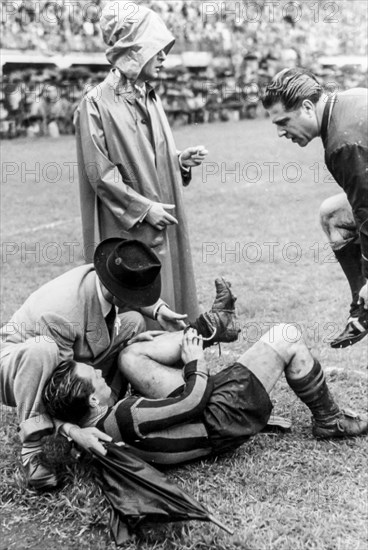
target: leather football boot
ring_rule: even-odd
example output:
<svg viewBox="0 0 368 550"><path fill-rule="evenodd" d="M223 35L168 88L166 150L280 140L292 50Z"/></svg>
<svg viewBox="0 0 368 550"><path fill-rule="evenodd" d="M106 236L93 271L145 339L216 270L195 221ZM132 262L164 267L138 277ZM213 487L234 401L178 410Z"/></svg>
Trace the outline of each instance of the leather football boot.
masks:
<svg viewBox="0 0 368 550"><path fill-rule="evenodd" d="M223 278L218 278L215 280L216 292L216 298L210 310L200 315L190 326L195 329L203 336L204 346L207 347L215 343L222 342L232 342L237 340L240 330L236 322L237 318L235 308L236 297L231 290L231 284Z"/></svg>
<svg viewBox="0 0 368 550"><path fill-rule="evenodd" d="M48 491L53 489L57 487L59 481L55 473L51 471L42 463L41 458L41 453L35 453L29 460L24 467L25 472L28 485L33 488L40 491Z"/></svg>
<svg viewBox="0 0 368 550"><path fill-rule="evenodd" d="M358 318L350 318L345 328L339 336L330 343L330 346L335 349L344 348L348 346L352 345L358 342L365 337L368 333L368 311L362 308L361 313Z"/></svg>
<svg viewBox="0 0 368 550"><path fill-rule="evenodd" d="M324 423L320 421L317 422L313 417L312 420L312 432L314 436L319 439L341 438L348 437L352 437L362 435L368 433L368 418L365 416L361 416L354 412L349 410L341 410L340 412L334 420Z"/></svg>

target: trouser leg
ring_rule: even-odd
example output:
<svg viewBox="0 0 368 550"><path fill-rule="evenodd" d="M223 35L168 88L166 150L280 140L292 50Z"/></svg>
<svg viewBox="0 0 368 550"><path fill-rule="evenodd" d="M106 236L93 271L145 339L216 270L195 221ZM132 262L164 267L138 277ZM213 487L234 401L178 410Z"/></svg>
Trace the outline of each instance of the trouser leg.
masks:
<svg viewBox="0 0 368 550"><path fill-rule="evenodd" d="M16 407L19 424L19 433L21 441L25 442L39 439L44 435L53 431L54 425L50 417L46 414L42 400L42 391L46 382L58 364L59 354L57 344L39 337L29 339L23 343L15 344L7 343L2 346L0 358L1 384L1 393L2 401L7 405Z"/></svg>
<svg viewBox="0 0 368 550"><path fill-rule="evenodd" d="M352 296L352 302L350 308L350 316L357 317L360 309L357 303L359 291L363 286L365 282L362 272L361 248L353 213L350 205L344 193L329 198L322 203L320 210L320 217L321 225L330 243L332 249L348 281Z"/></svg>
<svg viewBox="0 0 368 550"><path fill-rule="evenodd" d="M140 313L133 311L119 313L115 328L114 343L110 354L100 363L93 364L96 367L101 368L104 377L107 383L111 388L114 395L118 398L122 398L126 392L128 382L119 368L119 364L118 359L121 347L123 347L124 343L139 334L146 330L146 325L144 317Z"/></svg>

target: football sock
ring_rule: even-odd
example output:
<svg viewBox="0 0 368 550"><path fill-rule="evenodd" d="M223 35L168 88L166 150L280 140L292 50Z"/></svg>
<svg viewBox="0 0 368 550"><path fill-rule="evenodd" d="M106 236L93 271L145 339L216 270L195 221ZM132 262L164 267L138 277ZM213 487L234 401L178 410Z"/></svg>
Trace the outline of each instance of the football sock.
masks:
<svg viewBox="0 0 368 550"><path fill-rule="evenodd" d="M23 466L26 466L30 459L36 454L40 453L42 450L42 444L38 440L36 441L32 441L23 443L22 449L21 452L21 457Z"/></svg>
<svg viewBox="0 0 368 550"><path fill-rule="evenodd" d="M333 398L328 388L323 370L319 362L315 358L312 370L302 378L298 379L290 379L286 373L286 379L290 387L295 393L308 407L311 411L313 416L316 421L325 424L333 423L339 414L340 410Z"/></svg>
<svg viewBox="0 0 368 550"><path fill-rule="evenodd" d="M357 303L360 289L364 286L365 280L362 273L361 254L361 247L357 237L339 250L333 251L349 283L353 299L351 304L350 313L352 317L357 317L359 314L359 307Z"/></svg>

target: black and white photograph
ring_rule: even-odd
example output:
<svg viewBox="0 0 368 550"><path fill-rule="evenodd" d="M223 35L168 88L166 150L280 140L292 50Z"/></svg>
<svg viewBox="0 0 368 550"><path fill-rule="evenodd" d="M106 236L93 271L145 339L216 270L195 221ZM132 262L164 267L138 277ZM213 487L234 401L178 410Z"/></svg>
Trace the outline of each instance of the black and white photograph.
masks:
<svg viewBox="0 0 368 550"><path fill-rule="evenodd" d="M367 550L368 537L368 0L0 0L0 95L1 181L0 378L1 550Z"/></svg>

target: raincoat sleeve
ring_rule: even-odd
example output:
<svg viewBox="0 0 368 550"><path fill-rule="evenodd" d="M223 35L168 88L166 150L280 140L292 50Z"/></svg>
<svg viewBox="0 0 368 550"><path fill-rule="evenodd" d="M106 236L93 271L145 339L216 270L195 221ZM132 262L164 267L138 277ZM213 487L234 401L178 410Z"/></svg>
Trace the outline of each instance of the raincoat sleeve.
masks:
<svg viewBox="0 0 368 550"><path fill-rule="evenodd" d="M184 187L188 186L191 181L192 177L192 174L191 169L187 170L185 168L181 167L181 173L183 185L186 186Z"/></svg>
<svg viewBox="0 0 368 550"><path fill-rule="evenodd" d="M185 168L182 164L180 157L182 151L177 150L177 152L179 163L181 174L183 184L185 187L188 186L191 181L192 177L192 172L191 168Z"/></svg>
<svg viewBox="0 0 368 550"><path fill-rule="evenodd" d="M368 157L368 148L355 144L349 144L341 147L333 152L330 159L331 171L335 178L344 190L351 205L359 234L361 242L362 258L362 270L364 277L368 279L368 165L367 161Z"/></svg>
<svg viewBox="0 0 368 550"><path fill-rule="evenodd" d="M129 230L144 218L152 204L150 200L139 194L124 182L116 165L110 160L106 145L101 117L97 103L90 98L82 102L79 111L79 123L85 175L96 194L108 209L119 219L124 230Z"/></svg>

